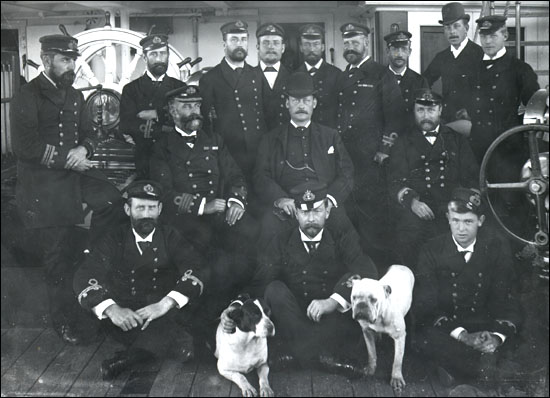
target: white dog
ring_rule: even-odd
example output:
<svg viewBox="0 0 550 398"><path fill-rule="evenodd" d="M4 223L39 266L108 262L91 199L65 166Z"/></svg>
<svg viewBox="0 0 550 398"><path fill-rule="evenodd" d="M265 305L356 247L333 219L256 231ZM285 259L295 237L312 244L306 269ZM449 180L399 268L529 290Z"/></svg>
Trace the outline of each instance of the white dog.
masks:
<svg viewBox="0 0 550 398"><path fill-rule="evenodd" d="M392 265L384 276L379 280L366 278L359 280L353 280L351 299L353 318L357 320L361 326L369 355L367 373L369 375L374 375L376 368L377 358L375 340L375 332L381 332L390 335L394 340L394 358L390 385L395 390L401 390L405 385L402 373L402 362L404 354L406 333L405 316L409 310L412 302L412 295L414 284L414 275L409 268L399 265Z"/></svg>
<svg viewBox="0 0 550 398"><path fill-rule="evenodd" d="M254 300L248 299L240 306L228 313L228 317L236 323L237 327L235 333L225 333L220 322L217 329L216 338L216 350L215 355L218 359L217 366L219 373L239 386L244 397L257 396L257 391L248 381L244 375L256 369L259 378L260 396L265 397L271 397L275 395L269 384L268 378L269 368L267 362L268 356L267 337L275 335L275 329L273 323L266 314L266 310L259 299Z"/></svg>

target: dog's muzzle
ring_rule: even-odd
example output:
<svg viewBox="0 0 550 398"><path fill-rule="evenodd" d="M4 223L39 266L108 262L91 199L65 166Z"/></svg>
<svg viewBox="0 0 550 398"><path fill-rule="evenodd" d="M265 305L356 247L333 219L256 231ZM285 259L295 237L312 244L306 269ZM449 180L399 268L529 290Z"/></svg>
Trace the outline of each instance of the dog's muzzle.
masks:
<svg viewBox="0 0 550 398"><path fill-rule="evenodd" d="M354 320L365 320L372 323L376 320L373 313L369 308L368 304L364 303L366 302L358 301L360 302L355 302L352 309L352 316Z"/></svg>

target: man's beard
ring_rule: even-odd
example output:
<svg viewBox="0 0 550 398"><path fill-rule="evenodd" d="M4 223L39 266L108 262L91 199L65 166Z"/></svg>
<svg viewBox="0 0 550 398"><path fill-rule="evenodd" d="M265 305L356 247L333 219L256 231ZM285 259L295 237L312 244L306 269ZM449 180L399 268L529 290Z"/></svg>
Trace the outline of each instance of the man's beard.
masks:
<svg viewBox="0 0 550 398"><path fill-rule="evenodd" d="M60 76L55 75L55 72L52 77L52 78L59 88L66 88L71 87L74 82L76 75L74 71L68 71L66 72L65 72Z"/></svg>
<svg viewBox="0 0 550 398"><path fill-rule="evenodd" d="M151 73L156 77L159 77L165 74L169 65L166 63L155 63L148 68Z"/></svg>
<svg viewBox="0 0 550 398"><path fill-rule="evenodd" d="M357 62L362 59L362 54L354 50L350 50L345 50L343 55L347 62L352 64Z"/></svg>
<svg viewBox="0 0 550 398"><path fill-rule="evenodd" d="M320 225L316 224L307 224L303 230L308 236L308 237L313 238L318 235L322 228Z"/></svg>
<svg viewBox="0 0 550 398"><path fill-rule="evenodd" d="M435 129L439 123L435 123L434 121L426 119L422 119L419 124L421 130L426 131L431 131Z"/></svg>
<svg viewBox="0 0 550 398"><path fill-rule="evenodd" d="M202 115L198 114L192 114L189 116L181 116L180 119L180 123L184 130L189 132L196 131L200 130L202 128L203 124L203 119Z"/></svg>
<svg viewBox="0 0 550 398"><path fill-rule="evenodd" d="M310 53L306 55L305 54L304 58L307 63L312 66L314 66L318 63L321 58L321 56L314 53Z"/></svg>
<svg viewBox="0 0 550 398"><path fill-rule="evenodd" d="M146 218L136 219L132 218L131 223L133 227L140 236L144 237L149 235L156 227L158 220L154 218Z"/></svg>
<svg viewBox="0 0 550 398"><path fill-rule="evenodd" d="M240 47L228 52L228 55L229 59L235 62L239 62L244 61L247 55L247 50L241 47Z"/></svg>

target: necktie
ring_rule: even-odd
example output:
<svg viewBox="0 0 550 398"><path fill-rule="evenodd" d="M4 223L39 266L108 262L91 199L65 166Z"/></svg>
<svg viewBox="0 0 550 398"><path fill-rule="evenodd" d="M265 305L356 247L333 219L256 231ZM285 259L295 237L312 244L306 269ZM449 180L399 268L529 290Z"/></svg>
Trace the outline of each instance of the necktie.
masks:
<svg viewBox="0 0 550 398"><path fill-rule="evenodd" d="M196 135L182 135L182 140L188 144L194 144L196 140Z"/></svg>
<svg viewBox="0 0 550 398"><path fill-rule="evenodd" d="M470 260L473 253L473 252L466 250L460 252L464 255L464 259L467 264Z"/></svg>
<svg viewBox="0 0 550 398"><path fill-rule="evenodd" d="M353 77L353 76L358 68L357 67L353 67L348 71L348 75L350 78Z"/></svg>
<svg viewBox="0 0 550 398"><path fill-rule="evenodd" d="M495 62L496 64L497 59L493 59L489 60L483 60L483 63L486 68L487 69L488 69L494 65Z"/></svg>
<svg viewBox="0 0 550 398"><path fill-rule="evenodd" d="M396 77L398 83L399 85L401 81L403 77L403 76L398 74L395 74L395 79Z"/></svg>
<svg viewBox="0 0 550 398"><path fill-rule="evenodd" d="M239 77L241 75L243 71L243 67L239 67L235 68L235 71Z"/></svg>
<svg viewBox="0 0 550 398"><path fill-rule="evenodd" d="M305 134L304 133L307 129L306 127L300 126L298 127L296 127L296 131L301 135Z"/></svg>
<svg viewBox="0 0 550 398"><path fill-rule="evenodd" d="M270 66L267 66L264 70L264 72L277 72L277 71L274 67Z"/></svg>
<svg viewBox="0 0 550 398"><path fill-rule="evenodd" d="M154 81L152 82L154 87L156 88L160 86L161 82L162 81Z"/></svg>
<svg viewBox="0 0 550 398"><path fill-rule="evenodd" d="M313 67L309 70L309 74L313 77L316 73L319 70L315 67Z"/></svg>
<svg viewBox="0 0 550 398"><path fill-rule="evenodd" d="M151 242L141 241L142 242L138 242L138 244L143 253L151 246Z"/></svg>
<svg viewBox="0 0 550 398"><path fill-rule="evenodd" d="M309 252L310 255L314 254L314 253L317 249L318 242L312 241L305 241L306 245L308 246Z"/></svg>

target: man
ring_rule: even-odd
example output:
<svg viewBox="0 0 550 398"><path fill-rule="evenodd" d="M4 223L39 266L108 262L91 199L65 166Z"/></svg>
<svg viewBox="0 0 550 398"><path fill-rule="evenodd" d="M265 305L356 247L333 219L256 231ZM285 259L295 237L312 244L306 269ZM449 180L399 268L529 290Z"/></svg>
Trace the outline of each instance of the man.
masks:
<svg viewBox="0 0 550 398"><path fill-rule="evenodd" d="M254 178L254 187L260 200L266 209L262 221L262 230L259 242L260 251L268 245L270 240L280 231L295 226L296 206L289 193L291 188L308 181L318 181L328 185L329 207L335 207L333 218L336 223L349 222L342 207L353 187L353 165L337 131L311 121L317 102L311 76L305 72L296 72L289 77L286 106L290 115L290 123L274 130L264 137L259 148Z"/></svg>
<svg viewBox="0 0 550 398"><path fill-rule="evenodd" d="M369 253L377 249L381 256L386 251L389 240L389 232L387 228L388 210L385 164L390 153L390 149L398 135L404 131L406 118L395 116L405 114L405 104L398 85L388 68L373 61L368 54L368 37L370 30L366 26L355 23L348 23L341 26L344 45L344 57L348 64L338 84L339 100L337 128L350 155L355 169L355 187L346 206L347 214L354 223L364 244L370 248Z"/></svg>
<svg viewBox="0 0 550 398"><path fill-rule="evenodd" d="M222 138L215 133L209 134L202 129L202 118L200 111L202 97L197 86L185 86L166 93L169 111L176 125L155 144L151 161L151 177L161 183L164 191L163 200L165 207L165 223L172 225L206 257L218 252L211 247L215 242L219 248L232 255L230 264L218 263L214 270L213 283L219 283L219 289L227 290L247 276L256 258L255 245L258 233L258 226L252 217L247 214L247 185L243 174L229 152Z"/></svg>
<svg viewBox="0 0 550 398"><path fill-rule="evenodd" d="M75 344L82 341L83 333L77 334L76 326L80 323L76 318L79 309L74 303L70 285L73 276L74 244L70 242L74 235L74 225L84 223L83 203L87 204L93 211L89 238L92 242L102 235L108 227L122 219L119 215L122 199L118 190L97 170L92 169L91 158L97 145L89 115L85 111L85 102L82 93L71 87L75 77L75 61L79 55L76 38L60 35L41 36L41 57L45 71L22 88L14 98L11 109L11 120L18 171L16 199L19 212L26 228L38 229L39 248L43 253L51 317L54 328L66 342Z"/></svg>
<svg viewBox="0 0 550 398"><path fill-rule="evenodd" d="M362 350L354 343L362 341L361 332L349 311L352 280L365 277L377 279L377 270L369 257L364 255L359 245L358 237L353 228L338 232L325 225L331 213L325 184L308 182L292 189L291 195L296 205L296 215L299 226L278 235L272 242L268 250L260 258L259 267L246 291L257 297L263 296L272 312L271 318L277 326L277 334L290 349L293 356L303 367L318 366L325 370L339 372L349 377L361 375L361 370L351 361L365 355L364 346ZM231 305L221 316L223 329L230 334L236 325L226 316L232 309ZM278 365L289 365L290 356L282 356ZM337 358L336 353L344 354L345 359ZM271 357L278 356L270 352Z"/></svg>
<svg viewBox="0 0 550 398"><path fill-rule="evenodd" d="M445 216L446 207L453 189L460 186L476 186L478 178L478 166L466 138L448 127L440 124L442 109L442 100L440 96L429 89L420 89L415 92L414 114L416 123L409 133L399 138L392 150L389 171L389 186L390 198L400 206L396 214L397 222L395 236L402 262L414 269L420 245L429 238L443 232L446 225Z"/></svg>
<svg viewBox="0 0 550 398"><path fill-rule="evenodd" d="M407 67L409 58L411 53L411 41L412 33L405 31L395 31L383 37L387 44L386 52L389 63L389 69L392 73L400 87L401 92L406 105L407 114L412 116L414 108L414 94L416 90L428 87L426 80L419 74Z"/></svg>
<svg viewBox="0 0 550 398"><path fill-rule="evenodd" d="M172 126L172 122L164 110L165 102L165 94L169 91L182 86L184 82L166 75L169 57L168 36L159 34L146 36L140 41L147 70L143 76L125 85L122 92L120 108L120 132L131 135L135 143L135 159L138 178L149 178L149 162L154 142L159 139L163 132Z"/></svg>
<svg viewBox="0 0 550 398"><path fill-rule="evenodd" d="M245 62L248 50L248 26L243 20L224 24L221 28L225 56L219 64L202 77L200 83L203 99L201 111L207 122L213 119L215 132L223 138L229 151L245 175L248 183L250 184L258 146L261 138L266 130L263 112L262 95L263 97L262 84L263 78L259 71Z"/></svg>
<svg viewBox="0 0 550 398"><path fill-rule="evenodd" d="M335 66L328 64L323 58L325 51L325 33L323 28L318 25L312 24L308 24L300 27L299 31L300 35L300 51L304 59L304 63L299 66L295 71L307 72L312 76L316 92L317 106L313 116L313 121L328 126L332 128L336 128L336 124L338 104L338 97L337 84L341 74L341 70Z"/></svg>
<svg viewBox="0 0 550 398"><path fill-rule="evenodd" d="M461 3L455 2L444 5L442 9L442 19L438 22L443 25L445 36L449 42L450 47L438 53L423 74L431 87L440 77L442 82L443 106L442 117L446 123L459 119L468 119L467 111L471 102L472 88L478 63L483 54L482 48L467 38L469 26L470 15L466 14L464 8Z"/></svg>
<svg viewBox="0 0 550 398"><path fill-rule="evenodd" d="M416 345L418 350L428 358L435 360L441 377L450 383L454 382L446 370L450 370L455 375L462 375L486 380L494 375L496 358L511 348L521 323L519 304L513 293L514 275L511 251L507 244L493 233L481 229L485 219L480 192L474 189L458 188L453 191L447 209L447 215L450 231L429 241L422 249L416 274L415 297L413 310L417 322Z"/></svg>
<svg viewBox="0 0 550 398"><path fill-rule="evenodd" d="M171 356L184 362L194 358L193 341L189 332L192 322L193 307L198 297L203 293L205 271L202 267L202 261L189 242L182 238L175 229L157 223L162 210L160 185L153 181L143 180L131 184L128 188L128 199L124 209L131 222L131 227L123 226L110 232L93 250L74 277L74 291L81 306L96 315L110 335L126 346L125 350L102 362L101 371L104 380L110 380L134 364L151 360L156 356L163 357Z"/></svg>
<svg viewBox="0 0 550 398"><path fill-rule="evenodd" d="M263 108L267 131L288 123L288 113L285 107L285 95L287 80L290 75L290 71L281 63L281 57L285 50L285 33L283 28L279 25L271 23L267 23L258 27L256 34L258 42L257 46L259 59L259 66L255 69L259 69L263 76L262 82L263 98Z"/></svg>

